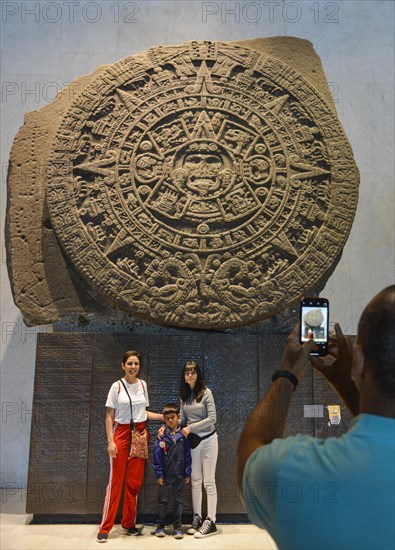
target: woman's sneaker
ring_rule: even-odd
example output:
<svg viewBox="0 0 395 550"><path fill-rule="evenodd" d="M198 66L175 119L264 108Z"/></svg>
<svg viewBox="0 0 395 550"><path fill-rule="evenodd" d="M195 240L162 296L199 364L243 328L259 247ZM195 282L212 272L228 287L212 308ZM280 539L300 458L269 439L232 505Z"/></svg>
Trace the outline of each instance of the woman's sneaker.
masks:
<svg viewBox="0 0 395 550"><path fill-rule="evenodd" d="M187 530L187 534L194 535L199 529L202 525L203 522L201 517L199 514L195 514L190 528Z"/></svg>
<svg viewBox="0 0 395 550"><path fill-rule="evenodd" d="M108 539L108 534L106 533L98 533L97 536L97 542L102 543L106 543Z"/></svg>
<svg viewBox="0 0 395 550"><path fill-rule="evenodd" d="M217 533L217 529L215 524L212 520L207 518L199 529L194 535L195 538L202 538L213 535Z"/></svg>
<svg viewBox="0 0 395 550"><path fill-rule="evenodd" d="M123 527L124 531L127 536L137 536L141 533L139 531L136 527L133 527L127 528Z"/></svg>

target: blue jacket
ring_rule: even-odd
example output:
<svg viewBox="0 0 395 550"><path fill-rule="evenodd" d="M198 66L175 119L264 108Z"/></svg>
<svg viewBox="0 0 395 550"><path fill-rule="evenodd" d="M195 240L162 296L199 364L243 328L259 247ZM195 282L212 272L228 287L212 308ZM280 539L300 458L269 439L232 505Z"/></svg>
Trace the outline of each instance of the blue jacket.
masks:
<svg viewBox="0 0 395 550"><path fill-rule="evenodd" d="M171 480L179 480L191 477L191 456L189 440L182 435L181 430L176 433L175 443L168 428L166 428L163 438L157 440L154 447L153 454L153 466L156 477Z"/></svg>

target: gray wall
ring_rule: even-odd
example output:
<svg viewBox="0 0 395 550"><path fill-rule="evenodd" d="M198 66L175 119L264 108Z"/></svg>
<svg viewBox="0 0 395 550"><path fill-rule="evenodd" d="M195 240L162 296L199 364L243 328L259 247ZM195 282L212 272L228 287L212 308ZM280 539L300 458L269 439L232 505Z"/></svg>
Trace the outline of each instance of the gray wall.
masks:
<svg viewBox="0 0 395 550"><path fill-rule="evenodd" d="M13 139L23 121L24 113L46 105L73 78L90 72L99 65L109 63L159 44L176 44L191 39L234 40L282 35L295 36L311 40L321 58L336 104L339 116L352 146L361 175L360 199L354 225L342 258L322 294L331 300L331 321L338 320L347 334L355 334L359 315L367 300L380 289L394 282L394 169L393 162L394 140L393 122L394 106L394 3L390 1L274 1L204 2L197 0L75 1L3 1L1 5L1 69L2 73L1 128L1 226L4 227L7 163ZM5 263L4 237L2 232L1 293L1 483L14 491L26 486L37 333L52 331L51 327L26 328L12 300ZM229 364L229 371L237 367ZM299 409L295 414L304 415Z"/></svg>

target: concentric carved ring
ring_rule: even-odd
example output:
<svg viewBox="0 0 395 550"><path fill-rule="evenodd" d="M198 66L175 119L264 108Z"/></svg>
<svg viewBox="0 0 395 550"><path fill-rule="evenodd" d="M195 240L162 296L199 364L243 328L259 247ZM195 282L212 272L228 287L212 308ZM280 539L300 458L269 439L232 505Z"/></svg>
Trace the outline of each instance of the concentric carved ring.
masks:
<svg viewBox="0 0 395 550"><path fill-rule="evenodd" d="M330 105L297 72L275 59L235 45L207 42L192 42L174 47L158 47L114 64L99 75L70 106L59 128L50 161L51 171L47 184L47 203L58 240L78 272L105 300L138 317L170 325L203 328L223 328L255 322L282 311L307 289L315 289L336 264L351 227L357 200L358 174L347 139Z"/></svg>

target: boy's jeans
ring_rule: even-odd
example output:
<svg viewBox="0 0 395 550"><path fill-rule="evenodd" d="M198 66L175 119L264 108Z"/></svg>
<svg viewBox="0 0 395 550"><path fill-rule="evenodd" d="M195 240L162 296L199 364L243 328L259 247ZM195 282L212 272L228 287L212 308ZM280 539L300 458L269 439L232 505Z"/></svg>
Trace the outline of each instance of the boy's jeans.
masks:
<svg viewBox="0 0 395 550"><path fill-rule="evenodd" d="M183 498L184 479L178 480L171 480L167 481L165 478L164 484L159 487L159 501L158 520L157 522L158 528L164 528L166 524L166 516L169 497L169 492L173 492L172 498L173 502L173 523L174 529L180 530L182 526Z"/></svg>

